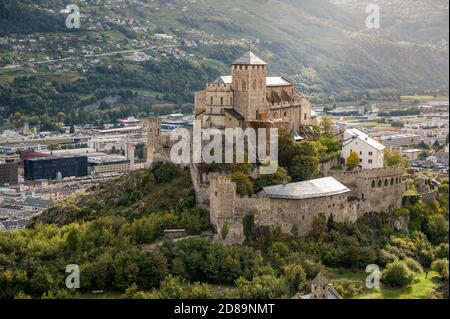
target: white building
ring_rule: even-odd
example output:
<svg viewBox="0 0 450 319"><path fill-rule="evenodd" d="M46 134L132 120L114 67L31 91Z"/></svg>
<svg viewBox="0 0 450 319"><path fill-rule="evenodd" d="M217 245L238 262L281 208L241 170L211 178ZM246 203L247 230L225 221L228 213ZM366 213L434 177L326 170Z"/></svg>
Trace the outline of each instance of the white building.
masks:
<svg viewBox="0 0 450 319"><path fill-rule="evenodd" d="M341 154L341 158L347 159L352 151L356 152L360 158L360 167L363 169L369 169L382 168L384 165L384 152L385 146L384 146L370 137L365 133L357 129L349 129L344 132L343 141L343 146Z"/></svg>

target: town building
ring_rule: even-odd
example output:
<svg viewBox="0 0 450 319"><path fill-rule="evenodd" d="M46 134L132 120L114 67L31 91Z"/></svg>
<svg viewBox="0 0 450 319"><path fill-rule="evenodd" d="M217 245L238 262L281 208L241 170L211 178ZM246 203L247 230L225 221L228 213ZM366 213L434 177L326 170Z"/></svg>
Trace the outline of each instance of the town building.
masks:
<svg viewBox="0 0 450 319"><path fill-rule="evenodd" d="M422 137L420 135L414 134L400 134L396 135L381 136L380 141L384 146L392 148L397 148L406 146L417 145L422 141Z"/></svg>
<svg viewBox="0 0 450 319"><path fill-rule="evenodd" d="M17 163L0 163L0 186L9 185L17 185L19 181L18 171L19 167Z"/></svg>
<svg viewBox="0 0 450 319"><path fill-rule="evenodd" d="M341 157L345 160L348 158L351 152L355 152L359 155L360 159L360 164L359 166L363 169L369 169L382 168L384 165L384 152L385 146L376 141L365 133L357 129L349 129L344 132L343 137L343 145L341 153Z"/></svg>
<svg viewBox="0 0 450 319"><path fill-rule="evenodd" d="M76 177L87 176L88 172L88 165L87 156L65 156L61 157L49 156L50 157L27 159L24 162L24 176L25 180L31 180L48 179L52 180L57 178L59 175L61 178L70 177Z"/></svg>

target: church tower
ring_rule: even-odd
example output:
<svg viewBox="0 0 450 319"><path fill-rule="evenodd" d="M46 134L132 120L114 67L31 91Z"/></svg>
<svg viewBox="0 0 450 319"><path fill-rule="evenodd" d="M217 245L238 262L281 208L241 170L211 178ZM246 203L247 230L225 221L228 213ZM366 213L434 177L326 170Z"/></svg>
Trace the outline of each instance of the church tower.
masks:
<svg viewBox="0 0 450 319"><path fill-rule="evenodd" d="M268 112L268 105L266 99L266 88L267 64L253 53L249 51L232 64L232 87L233 91L234 107L245 119L245 121L249 121L262 119Z"/></svg>

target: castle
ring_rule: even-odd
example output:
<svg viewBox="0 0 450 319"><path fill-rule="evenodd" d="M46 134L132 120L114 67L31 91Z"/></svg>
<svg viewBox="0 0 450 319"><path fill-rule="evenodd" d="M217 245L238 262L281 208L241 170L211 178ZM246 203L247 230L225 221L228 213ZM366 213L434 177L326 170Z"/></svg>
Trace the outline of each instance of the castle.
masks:
<svg viewBox="0 0 450 319"><path fill-rule="evenodd" d="M196 196L197 206L210 210L210 221L216 232L216 239L228 244L242 243L245 239L243 226L245 217L251 217L256 227L261 226L279 226L283 232L305 237L311 231L314 220L319 217L329 218L331 214L336 222L354 222L364 214L372 212L386 212L392 208L401 207L403 195L409 184L403 179L404 167L385 167L347 172L337 172L319 179L267 187L250 197L242 197L236 193L236 184L225 174L202 172L198 164L189 164ZM207 84L206 90L195 93L195 116L201 123L202 128L216 128L220 130L228 128L284 128L295 138L302 129L315 124L315 119L310 104L305 96L295 90L291 82L283 77L267 77L267 64L250 51L232 64L232 75L219 77L214 83ZM161 136L159 120L150 119L148 123L149 136L147 150L147 162L149 167L162 154L166 153L170 143Z"/></svg>
<svg viewBox="0 0 450 319"><path fill-rule="evenodd" d="M315 122L315 118L312 114L311 105L303 94L299 93L286 77L268 77L268 65L252 52L248 52L232 64L232 76L221 76L212 83L208 83L205 90L195 92L195 116L202 124L202 128L233 128L237 127L246 128L275 127L297 132L300 130L301 126L310 125Z"/></svg>

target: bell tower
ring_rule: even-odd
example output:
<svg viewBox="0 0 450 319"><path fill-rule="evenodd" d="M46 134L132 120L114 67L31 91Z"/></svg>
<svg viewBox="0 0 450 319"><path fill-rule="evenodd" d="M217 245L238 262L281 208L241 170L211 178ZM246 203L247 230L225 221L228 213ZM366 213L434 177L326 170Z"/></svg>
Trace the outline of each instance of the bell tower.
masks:
<svg viewBox="0 0 450 319"><path fill-rule="evenodd" d="M262 114L268 112L268 105L266 99L266 88L267 64L253 53L250 51L246 53L232 64L232 83L234 107L236 111L240 113L245 119L245 121L259 120Z"/></svg>

